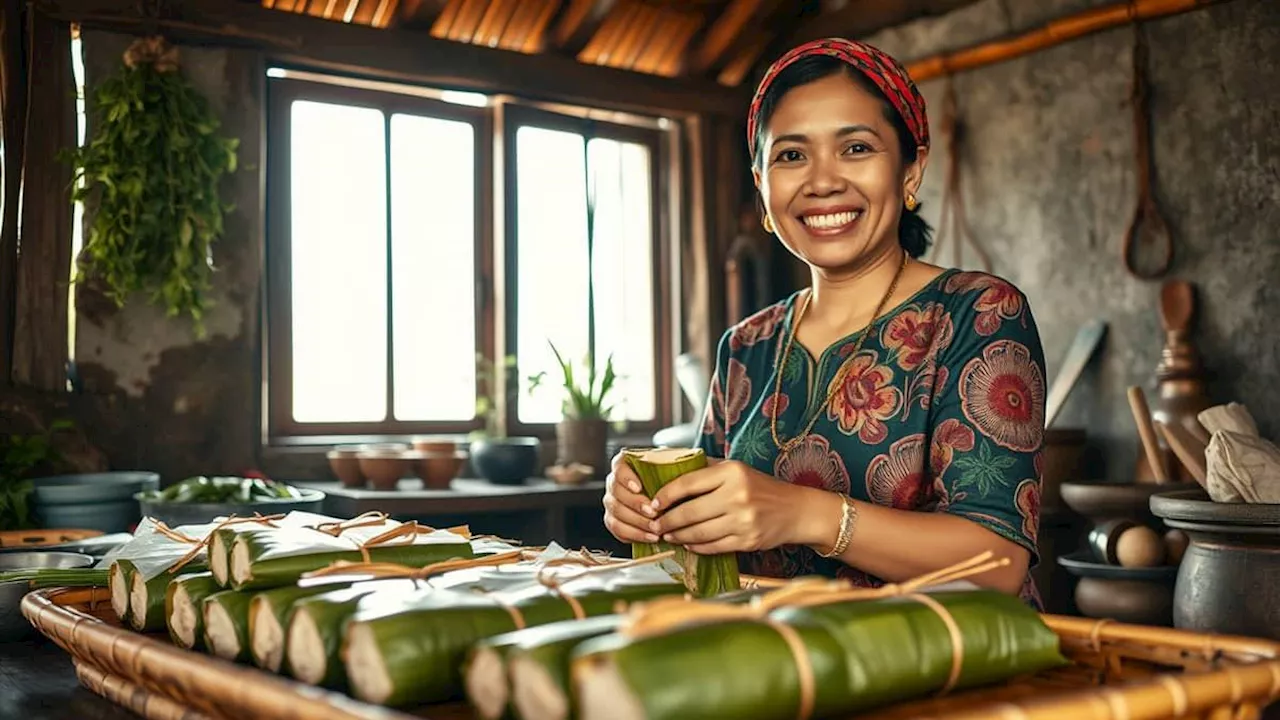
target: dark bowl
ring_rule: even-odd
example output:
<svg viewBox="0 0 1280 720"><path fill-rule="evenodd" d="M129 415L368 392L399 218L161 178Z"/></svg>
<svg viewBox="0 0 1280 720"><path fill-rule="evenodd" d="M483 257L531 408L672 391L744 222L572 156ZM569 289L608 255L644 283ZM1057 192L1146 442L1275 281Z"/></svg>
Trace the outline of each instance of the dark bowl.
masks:
<svg viewBox="0 0 1280 720"><path fill-rule="evenodd" d="M34 504L38 506L72 504L84 504L127 501L133 498L136 493L158 489L160 480L158 473L143 471L110 472L58 475L32 479Z"/></svg>
<svg viewBox="0 0 1280 720"><path fill-rule="evenodd" d="M1122 483L1098 481L1073 481L1061 483L1060 491L1063 503L1075 512L1097 522L1113 519L1130 519L1143 522L1153 522L1156 518L1151 514L1150 499L1154 494L1200 487L1195 483L1152 484L1136 483Z"/></svg>
<svg viewBox="0 0 1280 720"><path fill-rule="evenodd" d="M536 472L540 457L541 441L534 437L510 437L508 438L487 438L473 441L470 446L471 463L476 472L483 478L491 482L505 484L517 484L522 483Z"/></svg>

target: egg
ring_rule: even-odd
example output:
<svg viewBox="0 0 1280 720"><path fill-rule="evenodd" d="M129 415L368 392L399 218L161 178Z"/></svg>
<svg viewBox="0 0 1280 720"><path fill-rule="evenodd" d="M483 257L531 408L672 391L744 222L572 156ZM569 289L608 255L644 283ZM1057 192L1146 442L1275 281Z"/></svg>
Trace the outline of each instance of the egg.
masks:
<svg viewBox="0 0 1280 720"><path fill-rule="evenodd" d="M1183 531L1175 529L1170 529L1164 535L1164 542L1166 550L1167 559L1167 563L1171 565L1179 565L1189 543L1189 538Z"/></svg>
<svg viewBox="0 0 1280 720"><path fill-rule="evenodd" d="M1117 539L1115 552L1117 560L1121 566L1133 568L1156 567L1165 563L1166 549L1162 537L1149 527L1140 525L1126 529Z"/></svg>

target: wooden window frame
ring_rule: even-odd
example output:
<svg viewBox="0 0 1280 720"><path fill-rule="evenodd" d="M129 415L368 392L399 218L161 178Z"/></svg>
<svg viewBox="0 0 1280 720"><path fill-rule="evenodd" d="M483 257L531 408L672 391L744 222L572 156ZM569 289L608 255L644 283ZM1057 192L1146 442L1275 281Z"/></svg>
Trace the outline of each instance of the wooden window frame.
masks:
<svg viewBox="0 0 1280 720"><path fill-rule="evenodd" d="M291 246L290 107L295 100L330 102L382 110L388 127L392 113L404 113L470 123L475 128L476 146L475 190L476 328L476 351L489 361L494 357L493 264L493 118L487 108L455 104L416 95L366 89L300 79L270 77L267 82L266 266L267 270L266 301L265 415L267 443L296 440L319 441L425 434L465 433L483 426L481 418L464 421L401 421L302 423L293 419ZM387 413L393 413L394 313L388 308ZM388 216L388 283L391 275L391 236L393 224ZM388 150L387 173L392 159Z"/></svg>
<svg viewBox="0 0 1280 720"><path fill-rule="evenodd" d="M674 302L670 274L672 245L670 211L673 190L670 169L675 160L661 130L575 116L530 106L512 104L504 108L502 126L502 191L504 216L503 241L504 346L508 349L505 356L514 357L519 368L518 345L518 205L516 135L521 127L528 126L564 131L644 145L650 151L650 196L652 200L651 227L654 235L651 262L653 285L655 416L651 421L626 423L626 434L650 434L671 425L673 420L673 369L675 355L671 330ZM504 420L507 432L512 435L548 436L554 432L555 423L524 423L519 420L519 405L524 393L516 393L507 406ZM553 375L548 382L559 387L558 377Z"/></svg>

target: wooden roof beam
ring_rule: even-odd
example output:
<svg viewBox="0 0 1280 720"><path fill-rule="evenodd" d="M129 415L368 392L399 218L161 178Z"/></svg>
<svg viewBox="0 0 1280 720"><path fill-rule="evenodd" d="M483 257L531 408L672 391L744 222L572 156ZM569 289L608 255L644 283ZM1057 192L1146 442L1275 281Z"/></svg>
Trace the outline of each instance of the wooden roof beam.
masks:
<svg viewBox="0 0 1280 720"><path fill-rule="evenodd" d="M789 38L788 47L824 37L838 36L856 39L865 37L883 29L904 23L921 17L941 15L977 1L970 0L843 0L841 8L823 12L802 22Z"/></svg>
<svg viewBox="0 0 1280 720"><path fill-rule="evenodd" d="M697 74L706 74L721 62L737 39L754 19L759 16L766 5L777 5L773 0L732 0L710 27L698 49L692 55L688 70Z"/></svg>
<svg viewBox="0 0 1280 720"><path fill-rule="evenodd" d="M552 41L554 46L570 57L576 56L583 50L616 5L618 0L568 0L552 34Z"/></svg>
<svg viewBox="0 0 1280 720"><path fill-rule="evenodd" d="M427 29L431 27L449 4L449 0L402 0L399 12L399 18L398 27Z"/></svg>
<svg viewBox="0 0 1280 720"><path fill-rule="evenodd" d="M660 112L674 116L706 113L736 118L744 113L748 99L741 92L698 78L670 78L584 64L550 52L534 55L437 39L425 33L383 29L340 23L223 0L186 0L172 5L170 17L158 22L158 29L178 43L256 46L262 48L267 63L485 93L517 93L530 98L642 113ZM35 0L35 10L66 21L79 22L88 27L136 34L156 31L157 26L139 15L134 0Z"/></svg>

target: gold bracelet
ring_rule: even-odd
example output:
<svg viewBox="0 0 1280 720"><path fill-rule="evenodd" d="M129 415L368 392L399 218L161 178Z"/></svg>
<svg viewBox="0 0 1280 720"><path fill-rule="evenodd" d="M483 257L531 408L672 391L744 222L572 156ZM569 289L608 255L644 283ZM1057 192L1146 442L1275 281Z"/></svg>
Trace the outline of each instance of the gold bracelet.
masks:
<svg viewBox="0 0 1280 720"><path fill-rule="evenodd" d="M825 558L830 558L840 556L847 550L851 540L857 516L857 510L853 503L852 498L842 495L842 516L838 535L835 543L830 552L826 553L819 551L819 555Z"/></svg>

